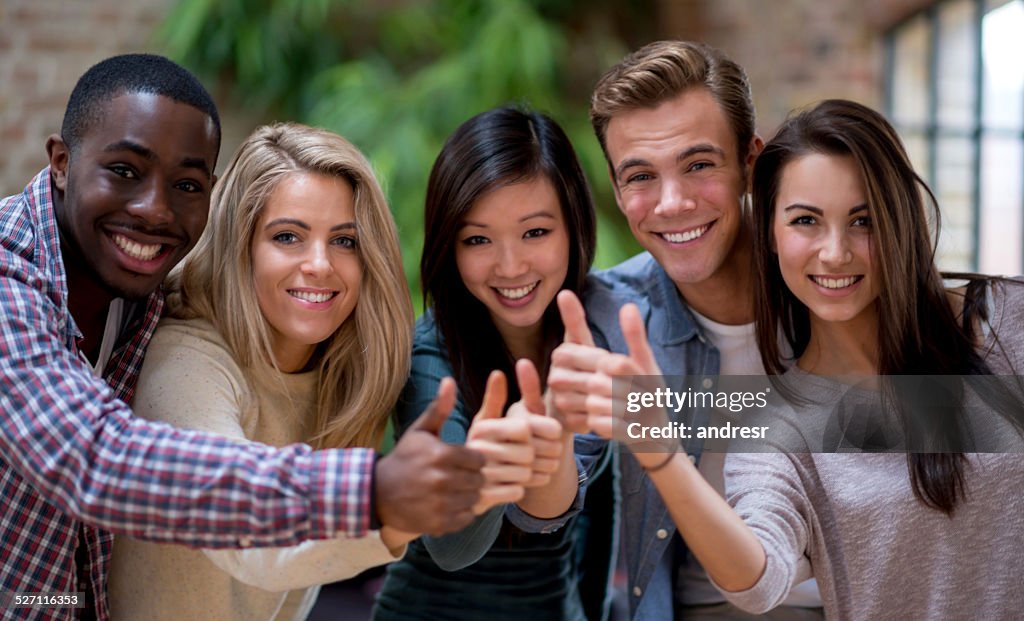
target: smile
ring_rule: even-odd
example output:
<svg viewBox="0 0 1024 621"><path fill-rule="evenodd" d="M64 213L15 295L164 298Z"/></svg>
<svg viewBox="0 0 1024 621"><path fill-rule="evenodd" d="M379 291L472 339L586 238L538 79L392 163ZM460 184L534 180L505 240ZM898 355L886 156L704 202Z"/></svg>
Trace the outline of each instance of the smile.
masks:
<svg viewBox="0 0 1024 621"><path fill-rule="evenodd" d="M822 287L829 289L842 289L850 286L861 280L864 276L851 276L835 278L812 275L808 277L815 283Z"/></svg>
<svg viewBox="0 0 1024 621"><path fill-rule="evenodd" d="M319 291L319 292L300 290L287 290L288 294L295 298L306 302L315 303L323 303L330 300L339 293L335 291Z"/></svg>
<svg viewBox="0 0 1024 621"><path fill-rule="evenodd" d="M513 300L522 299L528 295L538 286L540 281L535 282L526 286L515 288L507 288L493 287L501 296Z"/></svg>
<svg viewBox="0 0 1024 621"><path fill-rule="evenodd" d="M155 258L160 252L164 244L142 244L132 240L120 234L111 234L111 238L119 249L132 258L142 261L149 261Z"/></svg>
<svg viewBox="0 0 1024 621"><path fill-rule="evenodd" d="M683 243L695 240L701 237L711 228L711 224L707 224L702 226L682 232L662 233L659 234L662 238L671 243Z"/></svg>

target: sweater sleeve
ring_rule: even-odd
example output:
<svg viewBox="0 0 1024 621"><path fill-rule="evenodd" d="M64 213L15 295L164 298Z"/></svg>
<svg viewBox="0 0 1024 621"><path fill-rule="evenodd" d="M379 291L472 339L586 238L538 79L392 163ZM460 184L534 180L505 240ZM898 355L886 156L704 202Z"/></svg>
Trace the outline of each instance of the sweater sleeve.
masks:
<svg viewBox="0 0 1024 621"><path fill-rule="evenodd" d="M350 578L369 568L394 561L402 557L406 549L404 545L392 551L381 541L378 531L371 531L367 536L359 538L344 537L328 540L308 541L293 547L240 550L202 550L208 559L219 568L241 582L264 590L276 592L300 589Z"/></svg>
<svg viewBox="0 0 1024 621"><path fill-rule="evenodd" d="M143 418L185 428L206 431L241 441L247 439L241 421L250 396L241 371L226 350L174 326L164 326L155 338L138 385L135 402L136 414ZM294 546L239 550L203 550L204 554L218 567L241 582L269 591L287 591L349 578L370 567L393 561L404 553L404 545L392 553L381 540L378 532L372 531L366 537L352 538L345 536L332 539L305 542Z"/></svg>
<svg viewBox="0 0 1024 621"><path fill-rule="evenodd" d="M766 556L766 567L758 581L746 591L730 592L715 585L731 603L751 613L760 614L780 605L793 586L812 576L811 567L807 551L810 537L810 503L804 490L794 459L813 458L808 454L798 456L779 453L729 453L725 463L725 475L726 498L746 524L751 528L763 546Z"/></svg>

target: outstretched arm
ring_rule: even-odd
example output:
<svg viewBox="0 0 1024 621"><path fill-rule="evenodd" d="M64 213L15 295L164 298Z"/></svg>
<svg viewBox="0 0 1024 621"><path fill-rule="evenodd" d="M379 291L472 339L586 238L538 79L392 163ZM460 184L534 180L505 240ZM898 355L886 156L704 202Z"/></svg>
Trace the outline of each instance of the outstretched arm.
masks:
<svg viewBox="0 0 1024 621"><path fill-rule="evenodd" d="M656 447L626 443L639 463L647 472L688 546L711 577L726 591L742 591L754 585L763 573L766 563L764 549L755 535L732 509L704 479L689 460L675 457L676 445ZM616 419L625 412L625 395L615 393L616 383L620 389L628 382L613 382L613 378L628 376L660 376L661 372L648 343L642 319L635 305L627 304L620 311L620 322L629 350L629 355L614 354L595 347L570 343L560 346L554 353L549 385L555 395L555 403L561 410L586 417L588 427L604 438L612 439L614 429L622 423ZM651 425L668 423L664 410L650 409L640 414Z"/></svg>

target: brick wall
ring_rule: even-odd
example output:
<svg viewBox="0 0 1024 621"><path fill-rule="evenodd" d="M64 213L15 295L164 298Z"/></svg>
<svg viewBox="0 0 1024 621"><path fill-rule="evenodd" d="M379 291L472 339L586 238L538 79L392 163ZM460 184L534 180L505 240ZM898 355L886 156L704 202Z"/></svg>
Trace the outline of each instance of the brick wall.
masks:
<svg viewBox="0 0 1024 621"><path fill-rule="evenodd" d="M154 51L150 40L172 0L0 0L0 146L0 197L19 192L33 175L46 164L45 141L48 135L58 132L68 96L78 77L94 63L116 53Z"/></svg>
<svg viewBox="0 0 1024 621"><path fill-rule="evenodd" d="M753 0L661 0L658 4L664 18L658 22L665 25L659 36L697 39L720 48L745 68L751 81L758 117L759 130L766 139L791 110L825 98L837 97L853 99L874 107L882 105L883 61L883 35L886 29L927 4L930 0L793 0L774 1Z"/></svg>
<svg viewBox="0 0 1024 621"><path fill-rule="evenodd" d="M662 37L696 38L721 48L746 68L752 81L759 118L759 130L767 137L791 109L825 97L849 97L877 107L881 103L882 31L931 0L657 0L662 32L651 33L650 39ZM161 51L152 45L153 33L174 0L0 0L0 146L0 196L20 191L31 176L46 164L44 146L48 134L58 131L67 97L77 78L95 62L113 54L135 51ZM257 121L222 108L225 134L221 165Z"/></svg>

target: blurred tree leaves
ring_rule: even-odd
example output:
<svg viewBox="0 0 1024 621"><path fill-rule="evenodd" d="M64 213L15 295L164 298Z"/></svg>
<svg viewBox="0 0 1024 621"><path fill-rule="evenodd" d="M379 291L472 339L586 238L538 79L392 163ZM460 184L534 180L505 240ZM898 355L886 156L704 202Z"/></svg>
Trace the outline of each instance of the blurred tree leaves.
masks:
<svg viewBox="0 0 1024 621"><path fill-rule="evenodd" d="M607 169L587 117L589 93L598 76L626 53L631 33L649 31L653 20L652 2L617 3L612 0L485 0L471 1L447 0L358 2L354 0L179 0L158 35L169 54L210 81L237 106L268 119L290 119L331 129L350 139L368 155L382 181L400 230L406 271L419 309L418 267L422 245L422 204L430 168L446 137L466 118L492 107L510 103L528 105L555 118L571 136L591 183L600 216L598 266L612 265L638 249L616 208L607 179Z"/></svg>

